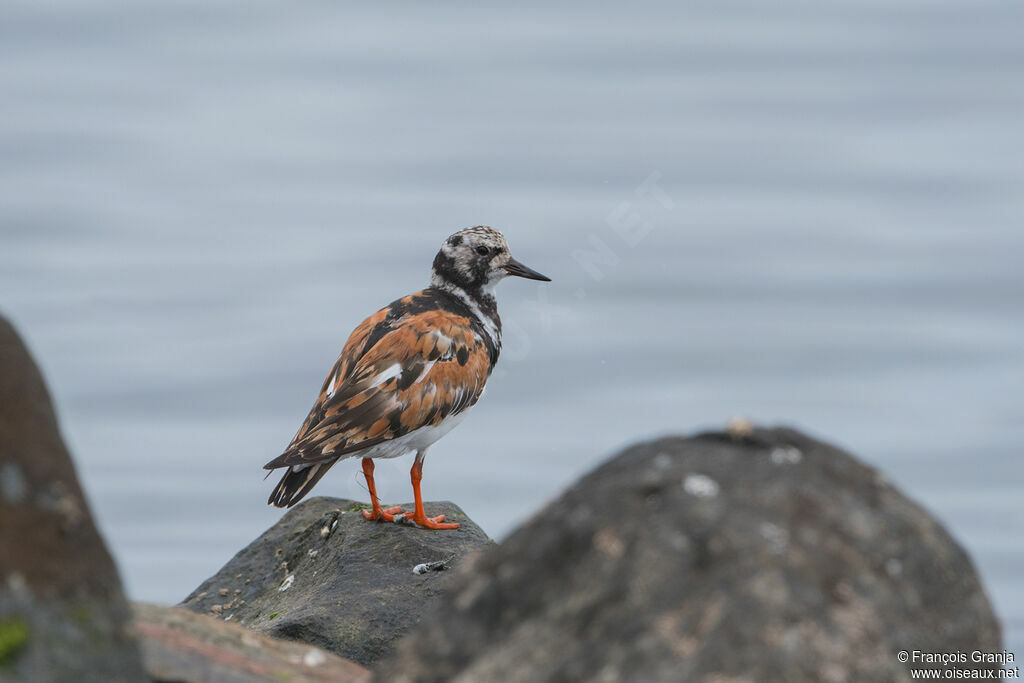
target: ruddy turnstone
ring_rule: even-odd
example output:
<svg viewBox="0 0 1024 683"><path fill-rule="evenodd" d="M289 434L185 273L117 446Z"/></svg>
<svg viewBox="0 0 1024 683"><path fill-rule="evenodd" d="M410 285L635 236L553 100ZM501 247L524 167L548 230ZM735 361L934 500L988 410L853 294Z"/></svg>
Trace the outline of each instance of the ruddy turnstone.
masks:
<svg viewBox="0 0 1024 683"><path fill-rule="evenodd" d="M409 516L399 507L383 509L375 490L373 460L416 453L411 475L415 504L410 520L430 529L455 529L460 525L444 522L444 514L430 519L424 512L420 491L423 463L428 448L460 422L479 399L501 351L501 325L494 294L496 283L509 275L550 282L549 278L513 259L503 234L489 227L479 226L458 231L445 241L434 260L430 287L393 302L362 322L349 337L339 357L324 382L316 402L284 453L265 465L265 469L288 468L267 502L281 508L297 504L339 459L360 457L373 508L362 513L369 520L394 521L397 515Z"/></svg>

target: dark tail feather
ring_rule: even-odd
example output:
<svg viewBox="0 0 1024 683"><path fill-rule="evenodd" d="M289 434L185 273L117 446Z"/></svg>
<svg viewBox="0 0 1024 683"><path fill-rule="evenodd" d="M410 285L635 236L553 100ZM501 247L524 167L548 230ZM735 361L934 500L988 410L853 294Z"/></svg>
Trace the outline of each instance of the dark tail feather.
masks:
<svg viewBox="0 0 1024 683"><path fill-rule="evenodd" d="M278 507L292 507L302 499L324 475L336 461L336 459L315 463L297 472L289 467L269 497L268 503Z"/></svg>

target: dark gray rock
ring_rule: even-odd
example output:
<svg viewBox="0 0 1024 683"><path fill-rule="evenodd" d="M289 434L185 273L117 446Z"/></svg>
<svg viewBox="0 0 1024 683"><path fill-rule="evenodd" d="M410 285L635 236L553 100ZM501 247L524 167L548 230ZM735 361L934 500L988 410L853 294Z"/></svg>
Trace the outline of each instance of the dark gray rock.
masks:
<svg viewBox="0 0 1024 683"><path fill-rule="evenodd" d="M370 672L357 664L310 645L275 639L251 631L240 626L180 608L135 603L133 627L140 640L147 670L152 680L180 683L278 683L285 680L291 683L320 682L343 683L368 683L371 678Z"/></svg>
<svg viewBox="0 0 1024 683"><path fill-rule="evenodd" d="M349 500L319 497L303 502L284 515L281 520L234 557L217 574L203 583L182 603L183 607L231 621L273 636L310 643L366 666L392 650L395 641L418 626L430 601L451 576L451 569L468 553L493 543L456 505L447 502L425 503L429 515L441 514L463 526L458 530L434 531L406 525L365 521L359 511L365 506ZM417 574L416 566L441 562Z"/></svg>
<svg viewBox="0 0 1024 683"><path fill-rule="evenodd" d="M504 542L463 565L449 595L438 601L431 627L407 637L376 672L383 681L675 681L688 680L883 681L908 679L907 666L896 660L899 649L944 652L1001 649L998 624L968 556L936 521L883 479L878 472L837 449L790 430L777 429L665 439L631 447L588 475Z"/></svg>
<svg viewBox="0 0 1024 683"><path fill-rule="evenodd" d="M97 531L59 430L51 402L39 371L13 327L0 316L0 681L140 681L144 675L137 646L128 633L129 610L114 563Z"/></svg>

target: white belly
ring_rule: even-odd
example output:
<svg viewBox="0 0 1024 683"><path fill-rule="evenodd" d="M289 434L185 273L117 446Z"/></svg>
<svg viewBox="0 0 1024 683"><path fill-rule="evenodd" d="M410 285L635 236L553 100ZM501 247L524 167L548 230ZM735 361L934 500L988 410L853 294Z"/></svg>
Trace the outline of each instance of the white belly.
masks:
<svg viewBox="0 0 1024 683"><path fill-rule="evenodd" d="M374 458L391 458L400 457L409 453L423 451L441 438L461 422L468 412L468 408L455 415L450 416L436 426L424 426L406 434L361 451L351 453L344 457Z"/></svg>

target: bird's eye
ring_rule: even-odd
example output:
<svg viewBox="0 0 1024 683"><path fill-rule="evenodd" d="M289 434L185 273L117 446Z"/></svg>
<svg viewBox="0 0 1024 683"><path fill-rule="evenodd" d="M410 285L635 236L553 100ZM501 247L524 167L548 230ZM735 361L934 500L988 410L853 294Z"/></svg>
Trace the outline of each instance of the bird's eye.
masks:
<svg viewBox="0 0 1024 683"><path fill-rule="evenodd" d="M479 255L485 256L489 254L489 248L485 246L478 246L476 250Z"/></svg>

